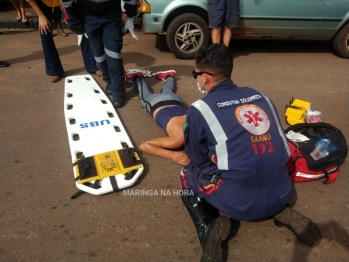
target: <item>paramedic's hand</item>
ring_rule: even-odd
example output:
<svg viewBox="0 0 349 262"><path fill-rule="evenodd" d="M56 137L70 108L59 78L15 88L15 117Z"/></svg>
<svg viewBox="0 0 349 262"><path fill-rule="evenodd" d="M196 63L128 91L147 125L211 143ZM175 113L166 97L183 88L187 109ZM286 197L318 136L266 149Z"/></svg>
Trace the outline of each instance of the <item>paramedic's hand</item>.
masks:
<svg viewBox="0 0 349 262"><path fill-rule="evenodd" d="M47 33L51 32L51 24L49 20L48 20L46 16L43 15L38 17L39 21L38 22L39 25L38 25L40 33L43 34L47 35Z"/></svg>
<svg viewBox="0 0 349 262"><path fill-rule="evenodd" d="M88 38L87 34L85 33L80 35L79 34L77 35L78 39L78 45L79 47L81 43L84 36L87 38Z"/></svg>

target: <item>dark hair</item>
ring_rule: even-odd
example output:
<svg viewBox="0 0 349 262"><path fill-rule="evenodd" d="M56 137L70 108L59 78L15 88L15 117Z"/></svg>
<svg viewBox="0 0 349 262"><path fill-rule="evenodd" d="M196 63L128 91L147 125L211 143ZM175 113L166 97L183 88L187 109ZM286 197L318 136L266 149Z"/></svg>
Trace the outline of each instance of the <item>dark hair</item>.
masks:
<svg viewBox="0 0 349 262"><path fill-rule="evenodd" d="M231 52L229 48L222 44L212 44L204 47L197 52L195 62L197 68L201 71L205 71L211 73L216 76L216 80L223 78L231 78L231 75L233 67L233 57Z"/></svg>

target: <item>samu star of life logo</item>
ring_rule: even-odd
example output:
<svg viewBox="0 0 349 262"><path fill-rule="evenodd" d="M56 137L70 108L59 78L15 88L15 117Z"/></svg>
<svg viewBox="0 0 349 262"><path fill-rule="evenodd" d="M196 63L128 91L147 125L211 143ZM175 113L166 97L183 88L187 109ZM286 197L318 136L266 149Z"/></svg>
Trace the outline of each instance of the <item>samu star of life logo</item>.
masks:
<svg viewBox="0 0 349 262"><path fill-rule="evenodd" d="M238 121L246 130L255 135L261 135L265 133L269 130L270 125L270 121L267 115L261 108L256 105L252 104L247 104L249 105L243 105L236 108L235 115Z"/></svg>

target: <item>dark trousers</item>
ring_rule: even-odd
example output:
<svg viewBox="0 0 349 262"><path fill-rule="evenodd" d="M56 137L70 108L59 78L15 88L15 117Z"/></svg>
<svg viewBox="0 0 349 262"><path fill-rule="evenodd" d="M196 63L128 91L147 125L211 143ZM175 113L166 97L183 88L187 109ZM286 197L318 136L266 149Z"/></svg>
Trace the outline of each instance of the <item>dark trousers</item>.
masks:
<svg viewBox="0 0 349 262"><path fill-rule="evenodd" d="M42 34L40 33L42 44L44 55L46 71L46 74L50 76L62 76L64 72L60 59L59 55L54 42L53 39L52 33L52 29L51 27L51 32L48 32L46 36L46 34ZM47 6L43 3L41 1L37 1L37 3L39 7L48 20L51 21L52 17L53 17L52 8Z"/></svg>
<svg viewBox="0 0 349 262"><path fill-rule="evenodd" d="M95 73L98 69L97 64L94 57L90 47L89 41L84 35L80 45L82 55L85 68L87 72L91 73Z"/></svg>
<svg viewBox="0 0 349 262"><path fill-rule="evenodd" d="M103 74L103 80L108 83L109 83L111 91L114 97L123 97L125 92L124 88L126 75L124 70L122 56L121 52L123 43L122 34L122 18L121 7L117 7L106 13L98 14L94 14L87 11L83 14L84 24L85 30L88 36L90 46L99 68Z"/></svg>

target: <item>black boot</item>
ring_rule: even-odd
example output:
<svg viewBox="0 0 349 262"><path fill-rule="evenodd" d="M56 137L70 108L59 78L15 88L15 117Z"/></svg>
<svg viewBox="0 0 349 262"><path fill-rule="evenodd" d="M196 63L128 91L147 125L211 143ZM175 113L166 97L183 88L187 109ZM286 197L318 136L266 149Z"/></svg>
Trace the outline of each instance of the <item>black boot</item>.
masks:
<svg viewBox="0 0 349 262"><path fill-rule="evenodd" d="M113 101L112 103L115 108L120 108L124 106L124 98L122 97L114 97L113 95Z"/></svg>
<svg viewBox="0 0 349 262"><path fill-rule="evenodd" d="M274 224L280 227L285 226L291 230L298 238L302 242L307 245L311 247L318 245L320 242L322 237L319 229L315 223L310 219L306 217L298 212L292 209L292 208L288 206L280 212L274 216Z"/></svg>
<svg viewBox="0 0 349 262"><path fill-rule="evenodd" d="M110 85L111 84L107 83L105 90L106 95L112 95L111 88L110 89Z"/></svg>
<svg viewBox="0 0 349 262"><path fill-rule="evenodd" d="M220 216L218 210L203 199L200 199L197 194L191 195L187 195L183 194L181 198L189 213L192 219L197 230L198 236L203 249L203 253L201 258L201 262L209 261L216 262L223 261L223 251L221 245L222 241L226 239L229 233L231 224L229 218L224 216Z"/></svg>
<svg viewBox="0 0 349 262"><path fill-rule="evenodd" d="M7 67L10 65L8 63L4 61L0 61L0 67Z"/></svg>

